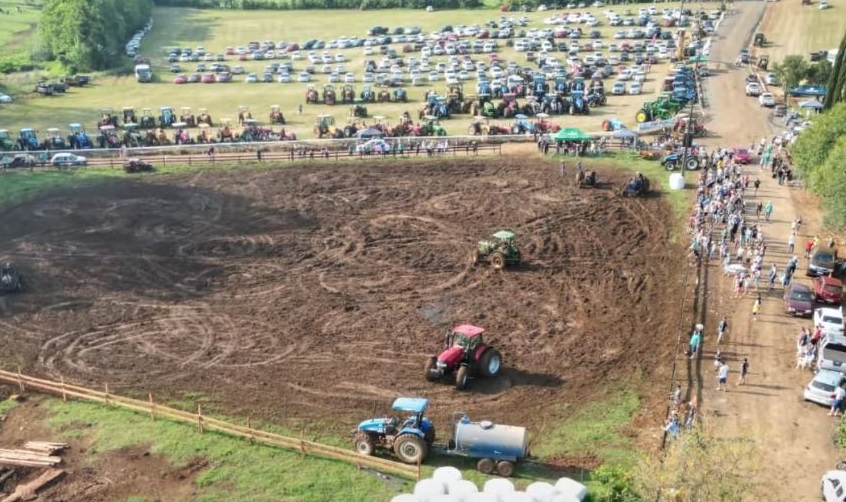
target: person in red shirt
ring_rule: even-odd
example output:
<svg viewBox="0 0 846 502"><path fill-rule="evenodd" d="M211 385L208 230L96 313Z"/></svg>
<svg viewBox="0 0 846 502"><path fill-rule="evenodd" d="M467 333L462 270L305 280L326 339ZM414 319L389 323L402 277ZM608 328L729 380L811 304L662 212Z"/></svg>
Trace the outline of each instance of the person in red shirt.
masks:
<svg viewBox="0 0 846 502"><path fill-rule="evenodd" d="M813 334L811 338L810 343L815 346L816 346L820 339L822 335L822 332L821 325L817 325Z"/></svg>
<svg viewBox="0 0 846 502"><path fill-rule="evenodd" d="M814 245L814 239L810 239L806 242L805 246L805 250L804 257L807 258L809 257Z"/></svg>

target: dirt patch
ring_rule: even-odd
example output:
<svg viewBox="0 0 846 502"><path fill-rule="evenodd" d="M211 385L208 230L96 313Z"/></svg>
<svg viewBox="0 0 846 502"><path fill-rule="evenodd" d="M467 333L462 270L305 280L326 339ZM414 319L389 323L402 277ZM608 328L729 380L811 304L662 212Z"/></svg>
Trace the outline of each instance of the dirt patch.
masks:
<svg viewBox="0 0 846 502"><path fill-rule="evenodd" d="M231 413L272 418L337 418L339 431L400 395L424 395L433 399L435 418L458 409L510 423L537 424L556 403L574 401L636 371L648 376L665 361L672 346L673 301L668 296L683 254L667 244L671 216L659 198L621 199L610 189L575 189L571 179L559 179L555 166L514 157L481 160L325 168L316 166L204 173L155 179L151 182L128 181L35 200L9 210L0 224L0 253L22 264L28 291L7 299L7 315L0 317L0 359L23 361L27 371L113 389L176 396L185 391L204 393ZM479 323L504 354L506 369L499 379L473 382L469 393L423 380L423 358L438 351L442 335L453 323ZM513 228L519 237L527 265L502 273L469 263L476 240L502 228ZM600 168L600 179L619 187L623 174Z"/></svg>

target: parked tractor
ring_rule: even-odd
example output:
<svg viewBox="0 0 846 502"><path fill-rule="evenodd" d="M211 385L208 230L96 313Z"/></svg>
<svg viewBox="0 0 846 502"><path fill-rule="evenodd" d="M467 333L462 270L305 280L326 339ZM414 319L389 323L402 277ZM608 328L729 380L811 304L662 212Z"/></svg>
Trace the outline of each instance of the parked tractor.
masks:
<svg viewBox="0 0 846 502"><path fill-rule="evenodd" d="M636 121L639 123L649 122L657 120L666 120L672 117L674 113L662 103L657 101L648 101L643 104L643 106L636 114Z"/></svg>
<svg viewBox="0 0 846 502"><path fill-rule="evenodd" d="M173 108L166 106L162 106L164 107L160 107L159 124L160 128L170 127L173 123L177 121Z"/></svg>
<svg viewBox="0 0 846 502"><path fill-rule="evenodd" d="M140 128L138 124L132 123L123 125L124 132L122 144L126 146L135 148L140 147L147 146L146 136L140 132Z"/></svg>
<svg viewBox="0 0 846 502"><path fill-rule="evenodd" d="M426 458L435 439L435 428L430 419L423 416L428 406L428 399L402 397L395 400L392 407L394 411L407 412L408 416L401 421L395 416L387 416L369 419L361 422L353 433L353 447L356 452L363 456L373 455L377 449L392 451L398 459L405 463L412 464L422 463Z"/></svg>
<svg viewBox="0 0 846 502"><path fill-rule="evenodd" d="M355 104L351 107L350 112L350 116L356 118L368 118L368 110L366 106L362 104L361 100L357 99Z"/></svg>
<svg viewBox="0 0 846 502"><path fill-rule="evenodd" d="M99 119L98 123L98 127L105 125L111 125L117 128L118 122L118 117L112 108L108 107L101 109L100 121Z"/></svg>
<svg viewBox="0 0 846 502"><path fill-rule="evenodd" d="M592 170L586 171L582 170L578 170L576 176L576 183L579 188L586 187L596 187L597 181L597 173Z"/></svg>
<svg viewBox="0 0 846 502"><path fill-rule="evenodd" d="M307 104L317 104L319 101L319 93L313 84L309 84L306 91L305 95Z"/></svg>
<svg viewBox="0 0 846 502"><path fill-rule="evenodd" d="M80 123L70 123L69 127L68 146L73 149L89 149L94 147L91 140L84 128Z"/></svg>
<svg viewBox="0 0 846 502"><path fill-rule="evenodd" d="M454 378L454 385L459 390L466 389L469 379L478 376L489 378L495 377L500 373L502 366L502 356L497 350L485 343L483 337L485 329L472 325L467 324L457 326L445 335L444 350L439 355L427 358L424 369L426 380L431 382Z"/></svg>
<svg viewBox="0 0 846 502"><path fill-rule="evenodd" d="M211 116L208 112L208 108L199 108L197 118L196 116L197 125L205 124L209 127L213 127L213 121Z"/></svg>
<svg viewBox="0 0 846 502"><path fill-rule="evenodd" d="M39 150L41 146L37 137L37 132L31 128L24 128L19 130L18 146L20 150L26 150L28 151Z"/></svg>
<svg viewBox="0 0 846 502"><path fill-rule="evenodd" d="M286 124L286 121L281 109L280 105L272 105L270 113L270 124L277 124L282 125Z"/></svg>
<svg viewBox="0 0 846 502"><path fill-rule="evenodd" d="M334 86L330 84L325 84L323 90L323 95L322 93L323 100L324 105L334 105L336 102L337 94Z"/></svg>
<svg viewBox="0 0 846 502"><path fill-rule="evenodd" d="M97 138L97 144L100 149L111 148L119 148L121 145L121 140L115 127L111 125L104 125L99 127L100 133Z"/></svg>
<svg viewBox="0 0 846 502"><path fill-rule="evenodd" d="M196 118L192 111L191 107L182 107L179 119L179 122L184 123L186 127L191 128L196 127Z"/></svg>
<svg viewBox="0 0 846 502"><path fill-rule="evenodd" d="M392 102L407 102L408 100L407 93L406 89L402 88L397 88L393 90L392 97Z"/></svg>
<svg viewBox="0 0 846 502"><path fill-rule="evenodd" d="M319 115L317 118L317 122L313 130L314 134L318 139L329 138L339 138L343 137L343 131L335 126L335 121L334 117L327 115Z"/></svg>
<svg viewBox="0 0 846 502"><path fill-rule="evenodd" d="M142 108L142 115L139 122L140 127L145 130L152 129L156 128L156 118L152 114L151 108Z"/></svg>
<svg viewBox="0 0 846 502"><path fill-rule="evenodd" d="M637 173L635 177L632 178L626 183L621 191L621 195L624 197L636 197L648 194L650 187L649 179L644 176L640 173Z"/></svg>
<svg viewBox="0 0 846 502"><path fill-rule="evenodd" d="M0 292L4 293L20 292L22 289L22 282L21 277L17 269L12 264L7 262L3 266L0 270Z"/></svg>
<svg viewBox="0 0 846 502"><path fill-rule="evenodd" d="M365 85L361 91L360 98L365 102L371 102L371 103L376 101L376 94L370 85Z"/></svg>
<svg viewBox="0 0 846 502"><path fill-rule="evenodd" d="M756 33L754 36L754 40L753 45L756 47L764 47L767 43L765 35L762 33Z"/></svg>
<svg viewBox="0 0 846 502"><path fill-rule="evenodd" d="M345 84L341 91L341 97L342 103L347 104L353 103L356 98L355 90L353 85L349 84Z"/></svg>
<svg viewBox="0 0 846 502"><path fill-rule="evenodd" d="M756 65L760 70L765 71L768 69L770 60L769 61L769 56L762 56L757 59Z"/></svg>
<svg viewBox="0 0 846 502"><path fill-rule="evenodd" d="M667 155L661 160L661 165L668 171L674 171L683 165L685 169L693 171L699 169L700 165L698 157L690 155L685 158L682 153L673 152Z"/></svg>
<svg viewBox="0 0 846 502"><path fill-rule="evenodd" d="M13 139L9 131L4 129L0 129L0 151L11 151L16 149L16 143Z"/></svg>
<svg viewBox="0 0 846 502"><path fill-rule="evenodd" d="M58 128L49 128L45 131L47 132L47 137L44 143L45 148L51 150L59 150L66 149L67 145L65 139Z"/></svg>
<svg viewBox="0 0 846 502"><path fill-rule="evenodd" d="M133 107L123 107L122 112L124 125L129 124L137 124L137 119L135 111Z"/></svg>
<svg viewBox="0 0 846 502"><path fill-rule="evenodd" d="M492 234L492 239L479 241L477 248L473 254L473 265L485 262L490 263L493 268L498 270L508 266L518 266L521 262L521 254L516 242L514 233L506 230L502 230Z"/></svg>

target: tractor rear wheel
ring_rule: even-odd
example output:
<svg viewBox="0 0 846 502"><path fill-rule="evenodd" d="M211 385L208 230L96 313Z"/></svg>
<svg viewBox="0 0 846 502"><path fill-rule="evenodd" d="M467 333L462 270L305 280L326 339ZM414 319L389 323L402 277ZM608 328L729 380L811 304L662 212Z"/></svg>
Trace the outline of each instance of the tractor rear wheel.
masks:
<svg viewBox="0 0 846 502"><path fill-rule="evenodd" d="M363 432L357 432L354 437L353 442L353 448L359 455L366 456L371 456L374 451L374 446L372 438L367 434Z"/></svg>
<svg viewBox="0 0 846 502"><path fill-rule="evenodd" d="M422 463L426 458L428 451L428 447L424 440L412 434L403 434L396 439L394 443L394 451L397 457L403 462L409 464L415 464Z"/></svg>
<svg viewBox="0 0 846 502"><path fill-rule="evenodd" d="M468 370L467 366L461 366L457 371L455 377L455 385L456 389L460 390L464 390L466 388L468 377Z"/></svg>
<svg viewBox="0 0 846 502"><path fill-rule="evenodd" d="M502 356L495 348L488 348L483 354L478 363L478 370L484 377L491 378L498 375L502 366Z"/></svg>
<svg viewBox="0 0 846 502"><path fill-rule="evenodd" d="M490 256L489 260L493 268L497 270L501 270L505 265L505 256L500 252L495 252Z"/></svg>
<svg viewBox="0 0 846 502"><path fill-rule="evenodd" d="M437 379L433 371L436 365L437 357L431 356L427 358L424 366L425 376L425 380L432 382L436 381Z"/></svg>
<svg viewBox="0 0 846 502"><path fill-rule="evenodd" d="M482 458L477 463L477 470L484 474L492 474L496 467L494 460L486 458Z"/></svg>
<svg viewBox="0 0 846 502"><path fill-rule="evenodd" d="M699 169L699 160L696 158L690 158L686 160L685 168L688 170L695 170Z"/></svg>
<svg viewBox="0 0 846 502"><path fill-rule="evenodd" d="M496 470L499 475L503 477L512 477L514 470L514 464L508 461L501 461L496 464Z"/></svg>
<svg viewBox="0 0 846 502"><path fill-rule="evenodd" d="M647 111L642 109L643 110L639 110L636 114L636 120L638 123L642 123L647 121L648 119L648 113Z"/></svg>

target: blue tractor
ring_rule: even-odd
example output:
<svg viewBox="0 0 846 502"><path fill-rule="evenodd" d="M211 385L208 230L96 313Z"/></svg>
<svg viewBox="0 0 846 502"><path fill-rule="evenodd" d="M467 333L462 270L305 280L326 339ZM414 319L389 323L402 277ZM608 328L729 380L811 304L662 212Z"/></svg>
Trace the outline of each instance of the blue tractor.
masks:
<svg viewBox="0 0 846 502"><path fill-rule="evenodd" d="M159 121L160 127L169 127L177 121L174 111L171 107L165 107L160 107L160 112Z"/></svg>
<svg viewBox="0 0 846 502"><path fill-rule="evenodd" d="M545 76L542 74L535 74L533 77L532 88L535 96L537 96L540 100L544 97L549 90L549 86L546 82Z"/></svg>
<svg viewBox="0 0 846 502"><path fill-rule="evenodd" d="M353 448L359 454L365 456L373 455L377 449L393 451L397 458L405 463L412 464L422 463L426 458L435 439L435 428L432 422L424 414L428 406L428 399L402 397L396 399L393 404L392 409L399 412L407 412L407 417L401 420L395 416L387 416L369 419L361 422L353 433Z"/></svg>
<svg viewBox="0 0 846 502"><path fill-rule="evenodd" d="M571 91L569 112L571 115L578 114L589 114L589 106L587 101L586 101L583 88L580 90L575 90L575 89Z"/></svg>
<svg viewBox="0 0 846 502"><path fill-rule="evenodd" d="M555 78L553 86L553 90L557 93L561 95L565 95L569 93L569 86L566 77L560 76Z"/></svg>
<svg viewBox="0 0 846 502"><path fill-rule="evenodd" d="M34 129L30 128L24 128L20 129L18 143L21 150L33 151L34 150L39 150L41 147L37 137L37 133Z"/></svg>
<svg viewBox="0 0 846 502"><path fill-rule="evenodd" d="M70 133L68 137L68 143L71 149L89 149L94 148L90 138L83 127L80 123L72 123L68 125Z"/></svg>
<svg viewBox="0 0 846 502"><path fill-rule="evenodd" d="M661 165L668 171L673 171L680 167L683 163L685 169L690 170L696 170L700 168L699 158L693 155L689 155L685 158L682 153L675 152L667 155L661 160Z"/></svg>

